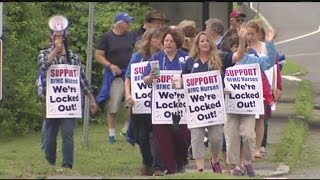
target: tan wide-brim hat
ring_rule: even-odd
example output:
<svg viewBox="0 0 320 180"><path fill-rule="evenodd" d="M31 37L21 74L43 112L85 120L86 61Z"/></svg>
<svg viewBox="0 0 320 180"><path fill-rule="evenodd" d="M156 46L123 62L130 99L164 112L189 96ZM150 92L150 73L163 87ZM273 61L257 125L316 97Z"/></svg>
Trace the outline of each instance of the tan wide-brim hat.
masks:
<svg viewBox="0 0 320 180"><path fill-rule="evenodd" d="M155 10L150 10L146 15L145 19L147 22L151 22L153 20L162 20L166 22L167 23L171 20L168 20L162 12Z"/></svg>

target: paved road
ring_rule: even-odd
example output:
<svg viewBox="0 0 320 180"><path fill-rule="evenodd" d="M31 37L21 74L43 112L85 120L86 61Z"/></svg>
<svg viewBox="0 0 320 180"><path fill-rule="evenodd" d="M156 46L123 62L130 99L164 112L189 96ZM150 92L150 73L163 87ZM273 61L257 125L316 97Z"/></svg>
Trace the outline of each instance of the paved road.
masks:
<svg viewBox="0 0 320 180"><path fill-rule="evenodd" d="M271 3L259 3L259 9L262 14L274 28L278 29L279 34L275 42L279 42L301 36L318 30L320 23L318 15L320 14L320 2L296 2L292 3L278 2L273 2ZM320 60L320 49L319 45L320 39L320 29L318 33L295 40L284 43L277 44L278 50L283 53L286 54L287 58L300 64L306 68L309 73L304 78L312 82L314 91L314 103L320 104L320 80L319 76ZM309 168L302 168L301 169L290 173L287 178L320 178L320 162ZM320 136L320 129L316 127L310 127L318 129L314 130L310 130L307 135L306 140L306 146L320 147L319 138L313 138ZM316 122L320 122L318 119L320 112L316 110L314 110L311 116L311 121ZM306 154L304 148L302 151L302 155ZM257 8L258 3L252 4ZM318 155L316 154L312 154L309 156Z"/></svg>
<svg viewBox="0 0 320 180"><path fill-rule="evenodd" d="M278 36L275 42L278 42L293 38L319 30L320 23L319 19L320 9L320 2L266 2L264 3L259 3L259 9L262 14L269 22L274 28L278 30ZM284 43L277 44L278 51L286 54L287 58L296 62L300 64L305 67L310 72L305 78L311 81L316 94L320 95L320 80L319 76L320 58L320 49L319 45L320 39L320 30L318 33L299 39ZM320 103L320 97L316 96L315 103ZM252 4L256 9L258 4L257 2Z"/></svg>

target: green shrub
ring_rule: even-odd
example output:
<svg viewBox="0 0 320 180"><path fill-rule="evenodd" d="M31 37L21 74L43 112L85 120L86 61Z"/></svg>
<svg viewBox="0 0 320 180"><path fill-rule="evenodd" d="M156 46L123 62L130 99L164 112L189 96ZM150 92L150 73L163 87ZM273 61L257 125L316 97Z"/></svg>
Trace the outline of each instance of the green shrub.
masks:
<svg viewBox="0 0 320 180"><path fill-rule="evenodd" d="M37 77L38 68L37 61L37 56L40 49L48 45L50 30L47 23L50 16L57 14L65 15L72 23L70 30L71 35L68 41L70 45L69 48L75 51L79 54L84 66L86 66L88 29L88 12L89 2L4 2L3 13L3 36L4 40L3 59L3 98L0 104L0 136L18 135L36 132L41 129L41 124L45 115L45 104L39 100L36 94L36 90L35 81ZM114 15L120 11L125 11L136 18L132 25L134 29L142 24L147 6L138 2L131 3L119 2L102 2L96 4L95 18L94 29L95 27L94 42L98 40L104 31L111 29ZM95 62L93 57L92 84L96 95L102 82L102 67Z"/></svg>

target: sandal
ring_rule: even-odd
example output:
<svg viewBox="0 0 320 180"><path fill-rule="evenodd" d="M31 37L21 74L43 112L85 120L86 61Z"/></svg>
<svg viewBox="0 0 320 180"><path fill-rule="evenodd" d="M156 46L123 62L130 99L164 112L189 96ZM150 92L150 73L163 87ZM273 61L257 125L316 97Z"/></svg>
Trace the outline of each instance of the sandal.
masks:
<svg viewBox="0 0 320 180"><path fill-rule="evenodd" d="M254 158L260 158L258 159L262 158L262 155L260 154L256 154L255 153Z"/></svg>

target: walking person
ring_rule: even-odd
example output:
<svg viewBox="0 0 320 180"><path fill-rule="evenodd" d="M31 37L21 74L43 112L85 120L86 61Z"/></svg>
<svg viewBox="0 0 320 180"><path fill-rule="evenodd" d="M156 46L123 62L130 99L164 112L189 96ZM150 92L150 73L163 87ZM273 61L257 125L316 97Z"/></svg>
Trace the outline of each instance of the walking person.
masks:
<svg viewBox="0 0 320 180"><path fill-rule="evenodd" d="M112 30L109 31L103 34L99 42L97 43L95 53L95 57L98 63L102 65L105 68L103 81L102 86L96 100L98 104L102 104L106 103L105 109L107 110L107 122L109 131L108 140L108 144L114 144L116 141L116 134L117 114L120 109L122 100L124 97L124 78L131 56L133 52L134 44L134 37L132 34L128 33L130 25L134 18L130 16L125 12L121 12L116 14Z"/></svg>
<svg viewBox="0 0 320 180"><path fill-rule="evenodd" d="M281 66L280 61L284 61L284 55L278 53L276 61L277 68L276 77L277 75L276 83L276 87L272 86L271 95L269 92L269 96L272 96L273 101L276 103L281 95L282 91L282 87L281 70ZM267 102L265 105L265 115L263 119L264 119L264 132L260 150L261 157L267 154L266 148L267 144L267 138L268 134L269 122L272 112L270 105ZM261 21L257 21L257 23L260 27L258 35L258 40L265 43L265 39L266 33L263 27L263 22ZM255 50L251 48L252 49L251 53L255 55L256 57L260 57L259 56L255 51ZM259 151L259 145L257 144L256 148L256 152ZM269 82L267 82L265 86L270 87ZM267 77L264 77L265 81L267 81ZM275 88L276 90L273 89Z"/></svg>
<svg viewBox="0 0 320 180"><path fill-rule="evenodd" d="M187 142L189 134L189 131L186 124L179 124L179 131L174 131L171 124L154 124L153 128L155 131L157 139L159 144L161 161L164 167L168 174L171 174L179 172L185 172L185 166L187 163L187 151L188 147ZM184 62L187 53L179 49L183 46L184 37L182 33L176 29L169 28L164 34L162 41L163 49L151 57L148 61L159 60L160 70L178 70L182 71L182 59ZM153 83L153 79L156 78L156 72L151 71L150 62L145 68L143 74L145 83L149 84Z"/></svg>
<svg viewBox="0 0 320 180"><path fill-rule="evenodd" d="M254 157L257 158L262 158L260 151L265 129L264 126L265 117L270 117L271 113L271 106L274 102L272 94L272 87L268 81L267 77L264 71L262 71L261 74L262 75L264 98L265 113L260 115L256 117L256 123L255 127L256 135L256 141ZM248 33L248 39L250 47L250 54L254 54L259 57L261 56L265 56L267 52L265 42L259 40L259 36L261 29L261 28L257 23L253 21L249 21L246 25Z"/></svg>
<svg viewBox="0 0 320 180"><path fill-rule="evenodd" d="M84 94L89 96L90 104L90 109L92 113L96 113L97 107L94 97L92 93L92 90L87 80L78 55L72 50L68 49L67 42L67 38L66 29L62 28L66 25L62 23L68 23L68 22L65 17L60 15L58 16L54 16L50 19L49 24L51 31L51 35L52 45L49 47L40 51L38 55L38 63L41 74L41 80L43 87L42 96L44 97L52 95L46 93L47 71L52 65L65 64L79 66L80 70L80 84L81 90ZM62 167L72 169L73 165L74 157L74 130L76 123L76 118L62 117L64 118L46 118L44 127L45 129L45 145L44 147L46 160L47 160L49 164L54 165L56 164L57 142L57 135L61 125L62 145L62 155L63 153ZM59 20L54 27L50 26L56 17L60 19L66 19L61 22Z"/></svg>
<svg viewBox="0 0 320 180"><path fill-rule="evenodd" d="M153 129L152 128L152 124L151 113L147 113L143 114L131 114L131 120L134 124L135 140L138 144L140 148L140 152L142 157L142 167L140 171L140 175L152 175L159 176L164 175L161 168L161 164L159 164L159 157L154 157L159 154L152 154L151 149L150 140L152 133ZM147 61L150 57L152 55L159 51L162 47L161 40L163 33L158 29L154 28L146 31L141 40L137 45L137 52L133 54L129 64L129 67L126 73L125 88L126 96L126 100L129 105L133 106L135 102L134 101L131 94L131 64Z"/></svg>
<svg viewBox="0 0 320 180"><path fill-rule="evenodd" d="M232 175L239 176L243 174L240 169L239 165L242 164L240 157L240 145L242 141L244 165L246 173L249 177L254 177L255 175L251 161L253 157L255 148L255 114L233 114L227 113L227 120L224 127L225 134L226 138L227 152L227 162L230 166L230 174ZM273 66L274 64L277 53L273 41L274 35L274 31L270 31L266 38L267 56L259 57L250 56L247 54L242 58L238 64L244 64L259 63L261 71L265 70ZM233 51L237 50L240 38L236 37L231 38L229 43Z"/></svg>
<svg viewBox="0 0 320 180"><path fill-rule="evenodd" d="M190 57L187 61L183 73L184 74L209 71L216 70L220 70L222 74L225 69L231 66L238 61L241 60L244 54L244 47L240 47L238 51L234 53L230 53L222 62L216 48L212 39L208 32L202 31L196 36L195 41L191 49L189 55ZM219 152L221 151L223 138L223 124L197 128L190 128L191 136L191 141L193 157L195 159L198 171L201 172L204 170L205 158L205 152L203 140L205 136L205 128L208 132L208 139L210 143L211 157L210 164L212 168L213 172L222 173L221 167L218 158ZM240 31L240 36L244 38L244 31Z"/></svg>
<svg viewBox="0 0 320 180"><path fill-rule="evenodd" d="M133 34L135 42L135 49L137 49L136 44L142 39L143 35L146 31L150 29L155 28L159 29L164 32L164 29L166 29L166 25L170 20L167 19L164 13L154 9L150 9L152 10L147 11L145 15L145 19L143 25L139 28L130 32L131 33ZM126 136L126 141L133 145L134 141L133 136L133 128L134 124L130 121L130 117L129 116L127 123L128 121L128 127L126 131L125 132L123 128L122 134ZM156 147L157 145L157 144L156 140L152 138L152 142ZM152 151L157 151L158 148L154 147L156 148Z"/></svg>

